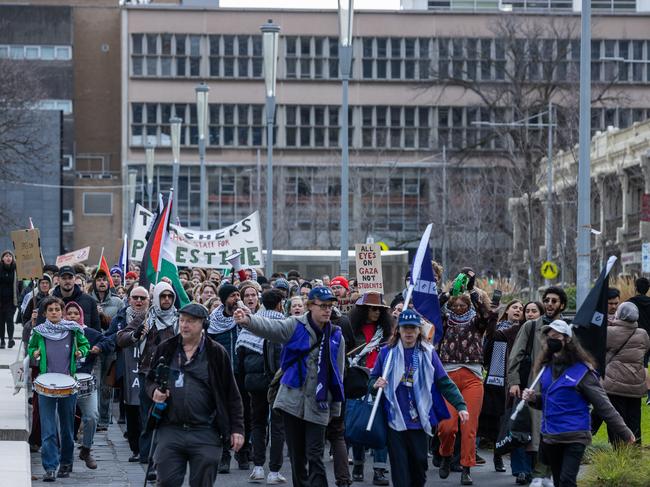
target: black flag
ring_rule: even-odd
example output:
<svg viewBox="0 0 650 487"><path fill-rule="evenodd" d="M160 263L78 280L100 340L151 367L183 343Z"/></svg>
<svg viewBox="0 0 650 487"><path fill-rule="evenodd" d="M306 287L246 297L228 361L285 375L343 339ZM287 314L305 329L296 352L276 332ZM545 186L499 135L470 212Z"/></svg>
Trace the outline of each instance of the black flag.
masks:
<svg viewBox="0 0 650 487"><path fill-rule="evenodd" d="M591 290L573 320L574 332L581 346L591 354L596 361L598 373L604 377L606 361L607 327L607 309L609 281L609 274L617 258L613 255L608 260Z"/></svg>

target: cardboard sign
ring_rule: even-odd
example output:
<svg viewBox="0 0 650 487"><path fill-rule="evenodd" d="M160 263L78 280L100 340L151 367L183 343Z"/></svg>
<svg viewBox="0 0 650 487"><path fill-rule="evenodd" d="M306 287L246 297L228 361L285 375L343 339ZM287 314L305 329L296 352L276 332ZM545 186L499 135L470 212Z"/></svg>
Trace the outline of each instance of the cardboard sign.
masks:
<svg viewBox="0 0 650 487"><path fill-rule="evenodd" d="M59 267L66 265L70 265L86 261L88 259L90 251L90 246L65 254L58 256L56 260L56 266Z"/></svg>
<svg viewBox="0 0 650 487"><path fill-rule="evenodd" d="M199 231L170 224L170 239L175 245L175 262L177 266L228 269L232 267L226 259L236 251L241 253L241 263L244 268L249 267L260 268L264 266L262 251L261 231L258 211L257 211L242 220L222 229L211 231Z"/></svg>
<svg viewBox="0 0 650 487"><path fill-rule="evenodd" d="M130 260L141 262L144 254L146 243L146 235L150 228L153 222L153 213L149 211L137 203L131 230L129 256Z"/></svg>
<svg viewBox="0 0 650 487"><path fill-rule="evenodd" d="M356 265L357 285L359 293L374 292L384 293L381 260L381 245L378 243L370 244L355 244Z"/></svg>
<svg viewBox="0 0 650 487"><path fill-rule="evenodd" d="M13 243L16 258L17 276L18 279L27 279L29 280L38 278L42 276L42 268L43 264L41 256L39 229L27 229L23 230L12 231L11 236Z"/></svg>

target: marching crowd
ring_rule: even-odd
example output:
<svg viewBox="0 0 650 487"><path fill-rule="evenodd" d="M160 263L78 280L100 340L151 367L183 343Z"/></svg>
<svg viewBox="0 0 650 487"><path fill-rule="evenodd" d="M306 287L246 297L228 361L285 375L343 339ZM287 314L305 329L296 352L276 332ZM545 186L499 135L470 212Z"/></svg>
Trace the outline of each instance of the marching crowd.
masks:
<svg viewBox="0 0 650 487"><path fill-rule="evenodd" d="M181 269L178 276L192 303L181 306L177 291L166 278L147 289L140 285L137 265L125 275L118 266L107 272L82 266L44 266L42 277L33 284L17 281L13 253L4 251L0 271L1 348L15 346L14 322L23 323L22 345L29 357L33 385L30 448L40 452L47 482L72 475L76 437L81 445L78 456L90 470L98 468L92 452L94 434L115 421L126 424L126 436L132 455L127 461L147 464L147 478L163 486L181 486L188 467L190 486L212 486L218 474L229 474L233 456L238 469L250 471L249 481L276 485L289 482L281 473L286 443L293 486L327 487L324 455L332 456L336 486L369 480L373 485L424 486L430 460L442 480L458 472L460 485L472 485L471 468L487 462L476 454L479 439L495 446L492 461L495 472L506 472L502 455L509 454L512 478L502 484L574 486L585 449L604 420L612 445L640 442L641 399L646 395L650 318L649 280L636 280L637 296L621 304L618 291L610 288L606 371L600 378L593 359L580 345L564 316L568 296L560 286L544 289L541 302L500 301L477 287L472 269L462 269L462 286L438 291L443 319L442 336L432 338L425 319L409 304L404 308L406 292L392 296L389 305L381 293L358 293L354 281L340 276L309 279L295 271L264 276L259 269L244 269L225 275L215 270ZM369 448L361 437L352 437L352 409L362 403L370 404L379 393L381 400L375 420L386 436L384 446ZM496 446L514 429L508 418L522 400L526 439L506 451ZM373 479L364 479L364 462L373 461ZM440 281L441 269L434 261L433 267Z"/></svg>

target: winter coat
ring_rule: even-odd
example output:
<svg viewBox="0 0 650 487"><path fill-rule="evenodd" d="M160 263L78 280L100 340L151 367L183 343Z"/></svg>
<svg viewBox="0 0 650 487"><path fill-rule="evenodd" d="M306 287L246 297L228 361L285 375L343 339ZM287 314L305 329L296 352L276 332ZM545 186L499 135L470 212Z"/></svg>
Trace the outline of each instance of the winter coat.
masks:
<svg viewBox="0 0 650 487"><path fill-rule="evenodd" d="M75 339L72 341L70 367L70 375L73 376L76 374L76 365L77 361L76 354L77 350L81 351L81 356L84 357L89 353L89 343L84 334L80 329L72 331ZM29 356L32 357L35 351L40 350L39 374L43 374L47 373L47 367L46 344L45 339L38 332L34 332L29 342L28 351Z"/></svg>
<svg viewBox="0 0 650 487"><path fill-rule="evenodd" d="M0 310L8 309L14 311L19 303L18 298L22 284L17 278L16 269L15 256L11 265L7 266L4 263L0 261ZM11 251L6 250L2 252L2 256L7 254L14 255Z"/></svg>
<svg viewBox="0 0 650 487"><path fill-rule="evenodd" d="M321 409L316 401L317 369L320 349L316 346L307 357L306 379L300 388L291 388L283 383L280 384L274 407L306 421L326 426L331 418L341 416L341 403L332 401L332 394L328 391L328 398L329 408ZM317 337L310 324L307 313L301 316L294 316L281 320L277 320L261 317L257 315L250 316L250 324L243 326L255 334L273 342L285 344L291 340L298 326L304 326L309 334L309 342L310 346L316 343ZM338 351L337 360L338 370L343 374L345 358L345 341L342 336Z"/></svg>
<svg viewBox="0 0 650 487"><path fill-rule="evenodd" d="M650 335L650 297L645 295L638 295L629 299L628 301L636 305L639 311L638 326L639 328L644 330Z"/></svg>
<svg viewBox="0 0 650 487"><path fill-rule="evenodd" d="M110 293L112 292L106 292L105 295L104 300L100 300L98 292L94 290L89 294L102 308L103 313L112 319L123 306L123 301L117 296Z"/></svg>
<svg viewBox="0 0 650 487"><path fill-rule="evenodd" d="M645 396L646 392L645 378L646 372L643 365L645 355L650 348L650 338L645 330L638 328L637 322L630 322L619 320L614 320L609 323L607 331L607 344L606 369L603 381L603 387L608 394L637 398Z"/></svg>

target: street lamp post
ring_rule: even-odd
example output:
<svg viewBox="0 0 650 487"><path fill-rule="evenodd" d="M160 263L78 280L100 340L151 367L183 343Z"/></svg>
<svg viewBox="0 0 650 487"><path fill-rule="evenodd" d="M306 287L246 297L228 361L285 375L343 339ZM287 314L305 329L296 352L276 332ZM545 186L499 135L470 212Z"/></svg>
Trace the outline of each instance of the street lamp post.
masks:
<svg viewBox="0 0 650 487"><path fill-rule="evenodd" d="M171 143L172 147L173 163L172 185L177 196L172 207L172 220L173 224L177 224L178 220L178 200L179 190L178 186L180 157L180 137L182 118L174 117L169 120L171 127Z"/></svg>
<svg viewBox="0 0 650 487"><path fill-rule="evenodd" d="M200 228L204 231L208 230L207 199L207 188L206 165L205 156L206 158L206 141L207 129L208 107L208 99L209 87L204 83L202 83L195 88L196 94L198 133L198 141L200 164Z"/></svg>
<svg viewBox="0 0 650 487"><path fill-rule="evenodd" d="M273 148L273 127L275 110L278 45L280 27L275 25L270 18L267 23L260 27L262 34L266 108L267 144L267 159L266 232L266 249L267 249L265 266L267 278L271 276L273 271Z"/></svg>
<svg viewBox="0 0 650 487"><path fill-rule="evenodd" d="M348 88L352 62L352 35L354 4L354 0L338 0L338 14L340 34L339 39L339 65L342 81L342 112L341 116L342 128L341 138L342 158L341 181L340 252L340 274L347 277L349 273L349 261L348 257L349 241L349 168L348 95Z"/></svg>
<svg viewBox="0 0 650 487"><path fill-rule="evenodd" d="M590 289L591 273L591 217L590 213L591 195L590 161L591 103L591 0L582 0L581 23L580 68L579 117L579 152L578 179L577 252L576 301L576 309L580 308Z"/></svg>
<svg viewBox="0 0 650 487"><path fill-rule="evenodd" d="M155 146L151 143L147 143L145 149L146 171L147 184L146 186L148 198L148 202L149 210L152 210L153 181L154 176L155 150Z"/></svg>
<svg viewBox="0 0 650 487"><path fill-rule="evenodd" d="M129 214L132 218L134 212L135 206L135 197L137 181L137 171L133 170L129 170L128 175L128 184Z"/></svg>

